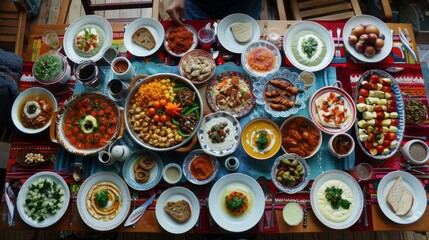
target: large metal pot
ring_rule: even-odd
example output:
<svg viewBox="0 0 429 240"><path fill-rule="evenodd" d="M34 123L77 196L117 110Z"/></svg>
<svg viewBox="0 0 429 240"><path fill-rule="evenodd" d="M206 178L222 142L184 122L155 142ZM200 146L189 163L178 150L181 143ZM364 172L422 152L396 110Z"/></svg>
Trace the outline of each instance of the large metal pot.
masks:
<svg viewBox="0 0 429 240"><path fill-rule="evenodd" d="M139 75L134 78L130 85L131 90L126 100L124 112L125 120L125 125L128 132L134 141L138 144L147 149L155 151L164 151L177 150L177 149L185 146L190 143L200 127L202 121L203 111L203 103L200 95L197 88L187 79L178 75L169 73L160 73L148 77L145 75ZM186 139L179 143L172 146L164 147L157 147L146 142L138 135L142 132L135 131L133 128L134 121L130 112L132 108L133 103L132 102L141 85L155 80L156 79L170 79L170 81L178 83L188 88L195 93L195 98L194 102L199 105L199 118L196 123L193 130Z"/></svg>

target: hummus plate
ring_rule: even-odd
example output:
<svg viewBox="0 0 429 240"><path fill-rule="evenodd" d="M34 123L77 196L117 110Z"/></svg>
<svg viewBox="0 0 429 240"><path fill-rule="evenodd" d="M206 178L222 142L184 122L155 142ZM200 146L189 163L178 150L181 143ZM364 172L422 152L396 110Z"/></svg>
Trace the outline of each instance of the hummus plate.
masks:
<svg viewBox="0 0 429 240"><path fill-rule="evenodd" d="M128 187L124 181L116 174L109 172L100 172L92 175L83 182L77 196L77 203L78 211L83 221L90 227L95 230L104 231L112 230L121 224L125 219L129 211L131 199ZM94 213L90 206L89 207L91 199L87 199L89 195L90 197L94 192L102 188L106 190L110 193L115 195L116 201L120 201L120 204L108 203L107 210L102 213L100 212ZM98 215L105 215L100 220L93 216ZM113 217L108 217L110 212Z"/></svg>
<svg viewBox="0 0 429 240"><path fill-rule="evenodd" d="M356 223L362 213L364 201L362 191L357 181L349 174L343 171L335 170L331 170L321 173L314 181L310 193L310 202L313 210L317 218L325 225L333 229L345 229ZM346 210L340 207L339 209L333 209L324 196L324 191L327 187L331 187L334 186L343 190L342 198L351 202L350 208Z"/></svg>
<svg viewBox="0 0 429 240"><path fill-rule="evenodd" d="M309 21L300 21L288 28L283 40L283 46L286 56L292 64L294 66L302 70L313 72L321 70L328 66L332 60L334 55L334 40L325 27L317 23ZM304 44L305 41L309 41L311 39L315 39L317 46L314 52L310 57L300 50Z"/></svg>

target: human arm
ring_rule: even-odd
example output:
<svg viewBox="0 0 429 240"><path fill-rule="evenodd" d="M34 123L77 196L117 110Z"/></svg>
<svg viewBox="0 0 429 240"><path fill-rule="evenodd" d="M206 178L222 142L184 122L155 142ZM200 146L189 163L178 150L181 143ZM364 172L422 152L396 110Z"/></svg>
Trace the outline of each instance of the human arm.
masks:
<svg viewBox="0 0 429 240"><path fill-rule="evenodd" d="M185 0L172 0L168 6L166 10L166 11L172 20L177 23L181 25L182 25L184 20L185 20Z"/></svg>

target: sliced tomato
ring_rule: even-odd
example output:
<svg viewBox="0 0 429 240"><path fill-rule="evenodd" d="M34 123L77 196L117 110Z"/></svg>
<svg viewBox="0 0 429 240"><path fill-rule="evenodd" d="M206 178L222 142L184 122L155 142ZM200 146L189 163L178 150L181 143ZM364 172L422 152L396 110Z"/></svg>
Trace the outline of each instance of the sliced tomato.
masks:
<svg viewBox="0 0 429 240"><path fill-rule="evenodd" d="M391 141L390 140L386 140L386 138L383 142L383 147L388 148L390 147Z"/></svg>
<svg viewBox="0 0 429 240"><path fill-rule="evenodd" d="M365 97L364 97L360 95L358 97L358 103L365 103Z"/></svg>
<svg viewBox="0 0 429 240"><path fill-rule="evenodd" d="M116 128L113 126L112 126L108 128L107 131L108 133L113 135L116 131Z"/></svg>
<svg viewBox="0 0 429 240"><path fill-rule="evenodd" d="M369 150L370 149L372 148L372 144L368 141L364 141L366 142L362 142L364 143L364 147Z"/></svg>
<svg viewBox="0 0 429 240"><path fill-rule="evenodd" d="M358 94L359 92L359 95L366 97L370 96L369 95L369 90L362 88L360 88Z"/></svg>
<svg viewBox="0 0 429 240"><path fill-rule="evenodd" d="M370 76L369 81L371 83L378 83L379 81L379 76L375 74L374 74Z"/></svg>
<svg viewBox="0 0 429 240"><path fill-rule="evenodd" d="M376 147L377 153L381 154L382 153L383 153L385 147L383 145L379 145Z"/></svg>
<svg viewBox="0 0 429 240"><path fill-rule="evenodd" d="M389 135L390 135L389 138L392 142L393 141L397 139L397 134L395 133L390 132Z"/></svg>

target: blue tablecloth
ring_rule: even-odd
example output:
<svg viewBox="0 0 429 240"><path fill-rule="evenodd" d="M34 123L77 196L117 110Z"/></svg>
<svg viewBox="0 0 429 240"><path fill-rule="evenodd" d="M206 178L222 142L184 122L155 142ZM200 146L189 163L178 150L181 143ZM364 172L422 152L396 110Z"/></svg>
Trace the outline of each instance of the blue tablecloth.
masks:
<svg viewBox="0 0 429 240"><path fill-rule="evenodd" d="M87 177L99 171L110 171L118 173L122 176L122 162L117 162L111 166L107 166L103 165L98 161L97 156L91 157L81 157L69 153L60 146L57 156L57 160L55 166L56 171L64 170L71 171L73 162L82 162L86 178ZM324 171L334 169L346 170L353 167L355 161L353 153L348 158L340 159L336 159L329 154L327 147L330 135L323 133L323 142L319 151L311 158L307 160L311 170L311 179L314 180L318 175ZM232 155L236 156L240 161L240 166L237 171L248 175L256 179L263 176L267 179L271 179L271 171L272 165L276 158L285 153L281 149L273 158L263 161L253 159L246 154L240 144L236 151ZM150 75L158 73L172 73L179 74L177 66L158 65L152 62L147 63L143 61L136 61L132 63L136 73ZM321 71L315 73L316 77L315 85L308 89L310 97L318 89L332 84L337 80L335 68L329 67ZM108 66L103 66L99 68L105 73L105 80L102 86L95 90L87 88L77 82L75 89L75 93L94 91L98 91L107 95L107 83L114 77ZM165 165L173 161L181 166L187 153L169 152L162 152L157 154L159 154ZM260 117L270 117L264 110L262 106L256 104L254 109L250 113L239 120L242 127L252 119ZM216 68L215 75L227 71L236 71L246 73L242 67L229 62ZM113 144L127 144L133 152L142 148L133 141L126 130L124 136ZM216 180L229 173L224 166L224 162L227 157L218 158L220 169ZM299 111L298 115L309 117L308 107ZM285 119L272 119L280 126ZM293 68L288 68L290 71L300 73L300 70ZM117 102L118 106L123 106L124 102ZM200 148L198 142L194 148ZM183 177L182 181L186 181Z"/></svg>

